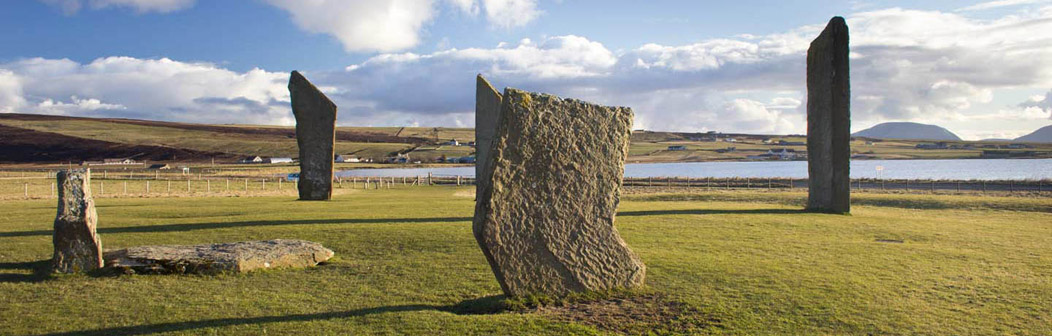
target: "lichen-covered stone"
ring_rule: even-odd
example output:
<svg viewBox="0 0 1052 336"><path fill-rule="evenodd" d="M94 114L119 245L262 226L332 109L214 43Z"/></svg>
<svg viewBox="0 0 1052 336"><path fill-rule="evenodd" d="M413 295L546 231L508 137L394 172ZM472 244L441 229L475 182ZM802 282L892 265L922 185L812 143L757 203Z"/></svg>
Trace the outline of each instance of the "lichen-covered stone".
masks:
<svg viewBox="0 0 1052 336"><path fill-rule="evenodd" d="M164 245L156 246L143 246L105 252L106 266L133 272L151 274L182 274L187 273L210 274L225 272L245 272L257 269L274 268L298 268L314 266L331 258L335 253L318 243L302 240L278 240L254 241L191 246Z"/></svg>
<svg viewBox="0 0 1052 336"><path fill-rule="evenodd" d="M331 198L332 192L335 134L335 124L337 116L337 106L310 82L298 72L292 71L288 87L290 92L292 109L296 120L296 133L299 150L300 175L298 184L299 200L327 200Z"/></svg>
<svg viewBox="0 0 1052 336"><path fill-rule="evenodd" d="M490 181L478 196L473 227L475 235L505 294L515 297L530 294L561 295L576 292L638 287L644 284L645 266L623 241L613 225L619 199L625 159L627 155L633 115L629 108L600 106L575 100L506 88L491 154L487 160L493 166Z"/></svg>
<svg viewBox="0 0 1052 336"><path fill-rule="evenodd" d="M850 213L850 178L849 174L850 154L850 89L849 66L849 41L848 28L843 18L834 16L820 35L811 43L807 57L807 87L808 91L807 112L808 127L807 146L809 177L809 190L808 209L814 211L838 213Z"/></svg>
<svg viewBox="0 0 1052 336"><path fill-rule="evenodd" d="M53 243L54 251L52 262L54 272L69 273L83 272L101 268L103 265L101 241L96 232L97 216L90 188L90 169L77 169L59 171L57 175L58 202L57 213L54 223Z"/></svg>
<svg viewBox="0 0 1052 336"><path fill-rule="evenodd" d="M488 157L496 131L498 118L500 112L502 97L500 93L495 89L481 75L477 75L476 85L475 125L476 143L476 194L479 194L479 189L486 187L482 184L489 180L490 170Z"/></svg>

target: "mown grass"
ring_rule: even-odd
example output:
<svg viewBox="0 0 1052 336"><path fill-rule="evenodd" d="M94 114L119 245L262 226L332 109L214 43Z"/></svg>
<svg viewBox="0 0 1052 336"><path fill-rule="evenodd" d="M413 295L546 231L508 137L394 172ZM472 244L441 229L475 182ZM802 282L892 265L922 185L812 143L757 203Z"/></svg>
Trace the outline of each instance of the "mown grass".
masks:
<svg viewBox="0 0 1052 336"><path fill-rule="evenodd" d="M3 201L0 211L0 334L129 335L158 334L470 334L535 335L598 334L606 332L578 322L553 319L542 313L459 314L450 306L488 306L500 300L498 286L471 234L472 196L470 188L433 187L425 188L350 191L329 202L299 202L288 196L98 199L99 231L106 249L149 244L192 244L295 237L320 242L337 252L333 261L312 269L267 271L213 276L48 276L35 272L51 254L50 230L55 210L53 200ZM926 334L931 335L1052 334L1052 220L1047 199L914 195L860 195L850 216L804 213L797 206L802 193L715 192L686 194L627 195L620 206L617 226L626 241L648 265L647 290L692 306L699 316L685 316L715 322L692 332L714 334Z"/></svg>

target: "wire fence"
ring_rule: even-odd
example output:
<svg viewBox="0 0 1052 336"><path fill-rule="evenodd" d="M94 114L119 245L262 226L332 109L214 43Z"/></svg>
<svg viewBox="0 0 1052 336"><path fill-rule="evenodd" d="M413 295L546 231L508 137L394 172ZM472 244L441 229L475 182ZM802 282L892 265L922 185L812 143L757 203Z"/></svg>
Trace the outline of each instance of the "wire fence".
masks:
<svg viewBox="0 0 1052 336"><path fill-rule="evenodd" d="M105 172L98 174L93 172L91 189L95 197L152 197L211 196L291 195L297 194L298 182L284 177L230 177L199 175L172 175L133 173L116 174ZM851 179L852 192L899 192L928 193L939 192L982 194L986 193L1052 196L1052 181L1046 180L1032 181L1006 181L887 179ZM807 191L808 179L778 178L702 178L680 177L649 177L645 178L624 178L623 186L635 188L680 188L708 190L724 190L757 189L792 191ZM333 188L370 190L422 186L463 186L476 184L473 176L429 175L401 176L344 177L334 179ZM35 199L56 197L55 171L43 172L0 172L0 198L11 199Z"/></svg>

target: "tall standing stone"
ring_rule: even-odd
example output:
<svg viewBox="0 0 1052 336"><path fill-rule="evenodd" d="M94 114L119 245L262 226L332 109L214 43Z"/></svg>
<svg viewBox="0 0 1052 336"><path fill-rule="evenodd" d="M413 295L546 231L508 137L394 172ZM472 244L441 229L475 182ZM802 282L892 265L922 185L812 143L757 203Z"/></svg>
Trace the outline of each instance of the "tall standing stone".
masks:
<svg viewBox="0 0 1052 336"><path fill-rule="evenodd" d="M520 296L530 294L561 295L576 292L638 287L644 284L645 266L623 241L613 224L619 199L625 160L627 155L633 115L629 108L602 106L509 88L505 90L491 153L485 157L493 171L477 199L473 228L477 240L506 296Z"/></svg>
<svg viewBox="0 0 1052 336"><path fill-rule="evenodd" d="M90 188L90 170L84 169L59 171L57 175L58 197L57 215L54 224L53 242L54 252L52 261L54 272L69 273L84 272L103 267L103 261L101 241L96 232L97 217Z"/></svg>
<svg viewBox="0 0 1052 336"><path fill-rule="evenodd" d="M481 194L481 189L485 187L484 183L489 180L490 168L488 157L490 152L494 136L496 132L499 113L500 113L502 97L500 93L489 84L480 74L476 80L475 132L476 154L476 194Z"/></svg>
<svg viewBox="0 0 1052 336"><path fill-rule="evenodd" d="M814 211L837 213L850 213L850 178L849 174L850 152L850 89L849 66L849 39L848 28L843 18L834 16L823 31L810 45L807 57L807 87L808 91L807 112L807 146L809 177L809 190L808 209Z"/></svg>
<svg viewBox="0 0 1052 336"><path fill-rule="evenodd" d="M297 71L292 71L288 87L290 92L292 109L296 119L296 133L299 150L300 173L298 182L299 200L327 200L331 198L333 174L335 135L335 126L337 111L337 106L310 82Z"/></svg>

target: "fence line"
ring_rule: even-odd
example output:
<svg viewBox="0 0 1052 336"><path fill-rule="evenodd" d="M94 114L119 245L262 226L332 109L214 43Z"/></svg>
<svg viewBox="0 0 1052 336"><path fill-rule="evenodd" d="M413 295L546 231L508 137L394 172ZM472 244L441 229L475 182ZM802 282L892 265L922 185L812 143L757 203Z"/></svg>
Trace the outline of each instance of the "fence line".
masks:
<svg viewBox="0 0 1052 336"><path fill-rule="evenodd" d="M105 196L172 196L222 193L236 195L257 193L276 194L285 193L294 194L298 188L298 181L289 181L284 178L255 178L259 182L254 186L250 183L253 178L242 178L243 190L231 189L231 181L237 181L237 178L199 176L184 176L186 187L182 190L172 190L172 178L156 179L159 174L145 176L109 174L104 174L100 177L93 177L92 185L96 195ZM980 194L989 192L1008 193L1022 192L1052 197L1052 181L1003 181L888 179L851 179L851 189L855 192L901 191L919 193L948 192ZM710 178L672 177L647 177L643 178L623 178L623 186L635 188L681 188L707 190L733 190L737 189L807 191L808 179L784 178ZM442 186L463 186L475 184L475 178L466 176L445 176L429 174L413 176L384 176L346 177L334 179L334 189L360 189L364 190L391 189L395 187ZM54 180L28 176L11 185L14 189L0 190L0 196L31 198L55 198L57 192ZM151 189L151 183L165 182L164 191ZM223 181L224 189L212 189L212 181ZM113 189L113 183L120 183L117 189ZM7 182L0 180L0 187Z"/></svg>

